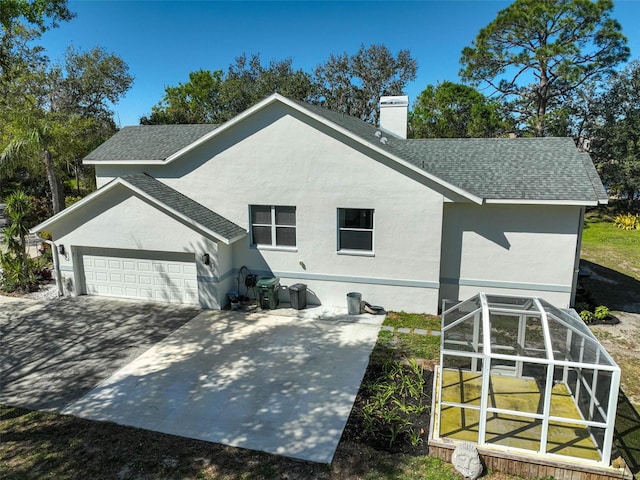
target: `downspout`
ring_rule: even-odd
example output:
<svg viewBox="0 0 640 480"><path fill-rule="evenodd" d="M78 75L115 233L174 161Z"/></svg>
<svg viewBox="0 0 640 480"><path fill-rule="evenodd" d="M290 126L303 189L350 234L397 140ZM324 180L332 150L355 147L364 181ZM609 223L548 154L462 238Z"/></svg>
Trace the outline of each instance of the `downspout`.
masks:
<svg viewBox="0 0 640 480"><path fill-rule="evenodd" d="M57 247L53 241L43 238L36 232L35 234L36 238L42 242L47 244L51 247L54 269L54 274L59 297L64 295L60 268L59 267L58 251Z"/></svg>
<svg viewBox="0 0 640 480"><path fill-rule="evenodd" d="M572 285L571 296L569 304L570 307L575 307L575 302L577 291L579 276L580 262L582 238L584 227L584 220L586 209L583 205L580 208L578 228L577 236L576 241L576 249L574 263L574 269L572 281Z"/></svg>

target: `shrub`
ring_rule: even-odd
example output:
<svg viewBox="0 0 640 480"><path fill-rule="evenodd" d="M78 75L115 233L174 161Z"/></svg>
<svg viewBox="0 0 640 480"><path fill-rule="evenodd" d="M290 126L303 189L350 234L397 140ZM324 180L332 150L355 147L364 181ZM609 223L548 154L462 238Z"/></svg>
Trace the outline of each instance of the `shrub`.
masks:
<svg viewBox="0 0 640 480"><path fill-rule="evenodd" d="M620 214L616 216L614 220L614 224L619 228L626 230L631 230L638 229L639 224L638 215L634 215L630 213Z"/></svg>
<svg viewBox="0 0 640 480"><path fill-rule="evenodd" d="M84 197L78 196L66 196L65 199L65 207L68 207L74 204L82 199Z"/></svg>
<svg viewBox="0 0 640 480"><path fill-rule="evenodd" d="M428 409L428 405L423 403L424 397L425 381L422 368L412 359L407 365L396 361L387 361L383 367L383 374L374 381L364 386L370 395L364 404L360 408L358 413L362 420L364 431L369 434L384 438L390 447L397 443L407 441L414 447L423 442L424 429L414 423Z"/></svg>
<svg viewBox="0 0 640 480"><path fill-rule="evenodd" d="M610 310L605 306L601 305L597 307L596 308L594 312L594 317L599 320L603 320L606 319L610 312Z"/></svg>
<svg viewBox="0 0 640 480"><path fill-rule="evenodd" d="M587 310L582 310L579 315L586 324L592 323L595 317L595 316L593 312Z"/></svg>
<svg viewBox="0 0 640 480"><path fill-rule="evenodd" d="M12 252L5 253L0 253L0 266L2 271L0 275L0 288L4 291L9 293L16 292L26 293L34 289L37 285L37 281L33 271L33 260L27 257L27 263L25 268L22 257Z"/></svg>

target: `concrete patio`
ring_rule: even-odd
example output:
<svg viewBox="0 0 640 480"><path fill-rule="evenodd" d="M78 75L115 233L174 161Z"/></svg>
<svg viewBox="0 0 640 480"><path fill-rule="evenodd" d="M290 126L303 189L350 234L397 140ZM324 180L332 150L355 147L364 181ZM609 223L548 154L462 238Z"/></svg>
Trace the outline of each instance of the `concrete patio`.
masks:
<svg viewBox="0 0 640 480"><path fill-rule="evenodd" d="M300 311L285 309L252 313L229 311L205 311L107 379L82 398L65 408L62 412L88 419L105 421L317 462L331 463L368 363L383 317L366 315L348 316L346 310L319 308Z"/></svg>

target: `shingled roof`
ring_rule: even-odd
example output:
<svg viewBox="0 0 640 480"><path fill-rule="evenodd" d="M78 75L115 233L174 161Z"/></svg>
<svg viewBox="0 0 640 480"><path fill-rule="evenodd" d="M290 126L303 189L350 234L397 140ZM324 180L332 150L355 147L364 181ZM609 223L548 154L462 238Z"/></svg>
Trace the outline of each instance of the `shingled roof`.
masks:
<svg viewBox="0 0 640 480"><path fill-rule="evenodd" d="M146 174L137 174L119 177L125 182L141 191L149 197L153 198L157 203L165 206L197 224L215 233L227 241L231 241L247 234L246 230L165 184Z"/></svg>
<svg viewBox="0 0 640 480"><path fill-rule="evenodd" d="M123 186L145 197L160 210L163 210L177 218L185 224L202 230L225 243L230 244L246 235L247 231L241 227L165 184L146 174L137 174L118 177L73 205L31 229L32 233L45 230L51 224L56 222L61 218L71 214L118 185Z"/></svg>
<svg viewBox="0 0 640 480"><path fill-rule="evenodd" d="M376 148L394 158L405 162L434 178L485 201L499 201L603 203L607 200L606 192L588 154L579 151L571 138L546 137L540 138L415 139L402 139L354 117L303 102L284 99L289 104L318 117L356 138L362 143ZM163 125L155 126L126 127L84 159L92 163L127 161L164 160L214 130L216 125Z"/></svg>
<svg viewBox="0 0 640 480"><path fill-rule="evenodd" d="M85 157L85 163L91 163L105 161L153 161L164 160L214 130L219 125L207 124L183 124L179 125L146 125L125 127Z"/></svg>

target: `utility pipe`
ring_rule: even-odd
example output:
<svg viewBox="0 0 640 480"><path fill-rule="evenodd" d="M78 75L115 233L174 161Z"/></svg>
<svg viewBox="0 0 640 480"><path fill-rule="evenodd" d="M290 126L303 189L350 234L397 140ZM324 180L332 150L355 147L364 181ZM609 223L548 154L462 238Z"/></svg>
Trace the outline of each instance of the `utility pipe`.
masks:
<svg viewBox="0 0 640 480"><path fill-rule="evenodd" d="M42 238L36 231L35 235L37 239L46 244L50 245L52 251L52 255L54 268L54 274L59 297L64 295L60 268L59 267L58 251L57 247L53 241Z"/></svg>

